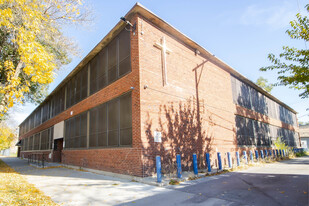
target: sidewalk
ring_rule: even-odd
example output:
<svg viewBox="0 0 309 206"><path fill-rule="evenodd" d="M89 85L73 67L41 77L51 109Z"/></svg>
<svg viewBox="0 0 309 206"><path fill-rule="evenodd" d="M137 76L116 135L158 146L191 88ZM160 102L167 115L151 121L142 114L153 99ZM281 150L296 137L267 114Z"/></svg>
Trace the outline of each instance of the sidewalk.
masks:
<svg viewBox="0 0 309 206"><path fill-rule="evenodd" d="M54 202L59 203L64 203L64 205L115 205L132 202L137 199L145 198L150 196L168 192L170 190L166 188L158 187L131 181L88 172L81 171L59 167L57 168L49 168L43 169L28 165L27 160L22 160L17 158L7 157L0 157L3 161L18 172L25 176L29 182L33 184L47 195L51 197ZM180 192L173 192L171 198L178 196L182 197L186 197L185 192L178 191Z"/></svg>

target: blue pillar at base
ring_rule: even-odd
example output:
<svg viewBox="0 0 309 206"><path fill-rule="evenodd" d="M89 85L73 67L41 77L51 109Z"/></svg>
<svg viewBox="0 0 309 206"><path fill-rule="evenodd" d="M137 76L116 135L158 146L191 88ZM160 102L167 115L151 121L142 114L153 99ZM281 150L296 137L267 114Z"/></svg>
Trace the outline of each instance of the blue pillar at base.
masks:
<svg viewBox="0 0 309 206"><path fill-rule="evenodd" d="M260 150L261 158L262 159L264 159L264 155L263 150Z"/></svg>
<svg viewBox="0 0 309 206"><path fill-rule="evenodd" d="M256 161L257 159L258 161L259 157L258 150L255 150Z"/></svg>
<svg viewBox="0 0 309 206"><path fill-rule="evenodd" d="M232 166L231 157L230 152L227 152L228 164L230 169Z"/></svg>
<svg viewBox="0 0 309 206"><path fill-rule="evenodd" d="M193 166L194 174L197 175L198 173L197 160L197 156L195 152L193 155Z"/></svg>
<svg viewBox="0 0 309 206"><path fill-rule="evenodd" d="M250 152L250 159L252 163L253 161L253 154L251 150Z"/></svg>
<svg viewBox="0 0 309 206"><path fill-rule="evenodd" d="M282 150L282 153L285 158L285 150Z"/></svg>
<svg viewBox="0 0 309 206"><path fill-rule="evenodd" d="M281 157L282 155L282 150L280 148L279 153Z"/></svg>
<svg viewBox="0 0 309 206"><path fill-rule="evenodd" d="M248 164L248 160L246 151L243 151L243 156L245 160L245 163Z"/></svg>
<svg viewBox="0 0 309 206"><path fill-rule="evenodd" d="M278 149L276 149L276 155L278 158L279 154Z"/></svg>
<svg viewBox="0 0 309 206"><path fill-rule="evenodd" d="M161 157L160 156L156 156L156 163L157 177L157 182L160 183L162 182L161 167Z"/></svg>
<svg viewBox="0 0 309 206"><path fill-rule="evenodd" d="M177 154L176 156L177 170L177 176L178 178L182 178L182 173L181 162L181 158L180 154Z"/></svg>
<svg viewBox="0 0 309 206"><path fill-rule="evenodd" d="M211 168L210 159L210 154L208 153L206 153L206 162L208 170L208 172L211 172Z"/></svg>
<svg viewBox="0 0 309 206"><path fill-rule="evenodd" d="M270 148L269 153L270 158L272 158L272 150Z"/></svg>
<svg viewBox="0 0 309 206"><path fill-rule="evenodd" d="M239 152L236 152L237 166L240 166L240 161Z"/></svg>
<svg viewBox="0 0 309 206"><path fill-rule="evenodd" d="M265 158L269 157L268 156L268 153L266 149L265 150Z"/></svg>
<svg viewBox="0 0 309 206"><path fill-rule="evenodd" d="M217 154L218 160L218 164L219 170L222 170L222 166L221 155L219 151Z"/></svg>

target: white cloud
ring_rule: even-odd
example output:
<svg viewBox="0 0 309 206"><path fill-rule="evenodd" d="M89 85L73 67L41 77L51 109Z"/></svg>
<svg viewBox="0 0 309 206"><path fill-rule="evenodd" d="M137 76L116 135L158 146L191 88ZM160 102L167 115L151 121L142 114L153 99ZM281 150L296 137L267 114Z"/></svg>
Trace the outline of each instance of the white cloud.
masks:
<svg viewBox="0 0 309 206"><path fill-rule="evenodd" d="M273 28L282 28L288 26L290 21L294 19L297 12L298 14L298 8L296 4L292 4L291 2L283 2L282 4L265 8L265 6L257 5L252 5L246 8L245 12L241 16L241 24L248 25L253 25L257 26L262 25L267 25Z"/></svg>

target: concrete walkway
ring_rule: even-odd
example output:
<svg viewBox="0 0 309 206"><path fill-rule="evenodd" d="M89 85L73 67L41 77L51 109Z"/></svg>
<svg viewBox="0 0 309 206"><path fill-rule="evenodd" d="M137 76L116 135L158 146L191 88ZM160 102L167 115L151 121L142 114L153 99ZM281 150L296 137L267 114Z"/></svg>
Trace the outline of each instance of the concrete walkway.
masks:
<svg viewBox="0 0 309 206"><path fill-rule="evenodd" d="M29 182L33 184L56 202L65 205L265 205L308 205L309 165L309 157L304 157L272 164L268 164L263 167L254 167L244 171L230 173L186 182L178 186L158 187L88 172L62 168L39 169L28 165L27 161L16 158L4 157L0 158L18 172L25 176Z"/></svg>

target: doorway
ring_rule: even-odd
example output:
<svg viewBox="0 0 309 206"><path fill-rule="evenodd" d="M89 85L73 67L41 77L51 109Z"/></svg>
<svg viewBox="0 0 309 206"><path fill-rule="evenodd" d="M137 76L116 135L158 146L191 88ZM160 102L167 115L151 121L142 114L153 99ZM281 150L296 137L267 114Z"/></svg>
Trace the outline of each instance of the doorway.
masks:
<svg viewBox="0 0 309 206"><path fill-rule="evenodd" d="M63 148L63 138L59 138L61 139L56 139L54 140L53 155L53 162L61 162L61 156Z"/></svg>

